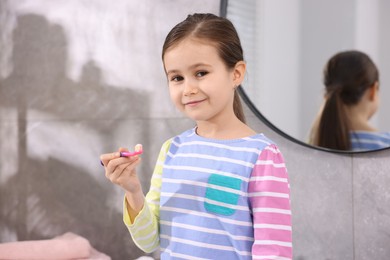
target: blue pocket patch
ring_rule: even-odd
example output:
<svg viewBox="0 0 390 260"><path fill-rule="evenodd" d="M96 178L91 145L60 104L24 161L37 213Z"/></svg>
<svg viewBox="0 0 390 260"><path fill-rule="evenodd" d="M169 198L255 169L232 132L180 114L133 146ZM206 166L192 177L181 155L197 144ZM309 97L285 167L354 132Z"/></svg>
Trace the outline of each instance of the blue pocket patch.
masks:
<svg viewBox="0 0 390 260"><path fill-rule="evenodd" d="M231 206L237 205L239 197L239 193L235 193L229 189L240 191L241 187L242 180L232 177L223 176L218 174L211 174L207 183L218 187L207 187L205 196L206 200L204 203L205 209L210 212L223 215L230 215L234 214L235 210L233 207L229 207Z"/></svg>

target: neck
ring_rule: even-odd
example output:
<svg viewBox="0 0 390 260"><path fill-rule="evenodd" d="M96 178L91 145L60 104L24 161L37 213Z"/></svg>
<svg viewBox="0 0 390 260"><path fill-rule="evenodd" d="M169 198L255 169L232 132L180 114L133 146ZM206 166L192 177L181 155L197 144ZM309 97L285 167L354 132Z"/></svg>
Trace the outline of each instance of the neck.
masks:
<svg viewBox="0 0 390 260"><path fill-rule="evenodd" d="M219 139L237 139L250 136L255 134L255 131L242 122L237 118L235 116L234 120L228 120L230 121L220 123L204 121L197 121L197 127L196 131L198 135L206 138Z"/></svg>
<svg viewBox="0 0 390 260"><path fill-rule="evenodd" d="M366 110L358 106L354 106L356 107L351 107L347 109L347 115L350 120L350 124L352 132L353 131L365 131L374 132L378 130L376 129L370 125L369 120L371 116L371 114Z"/></svg>

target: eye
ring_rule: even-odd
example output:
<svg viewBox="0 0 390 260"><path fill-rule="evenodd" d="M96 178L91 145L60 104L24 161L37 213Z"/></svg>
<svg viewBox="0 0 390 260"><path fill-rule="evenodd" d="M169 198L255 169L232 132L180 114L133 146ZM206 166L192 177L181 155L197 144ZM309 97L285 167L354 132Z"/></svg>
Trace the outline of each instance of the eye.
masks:
<svg viewBox="0 0 390 260"><path fill-rule="evenodd" d="M170 81L173 81L178 82L183 80L184 78L182 76L174 75L176 76L172 76L170 79Z"/></svg>
<svg viewBox="0 0 390 260"><path fill-rule="evenodd" d="M198 77L202 77L208 74L208 72L206 71L200 71L196 73L197 78Z"/></svg>

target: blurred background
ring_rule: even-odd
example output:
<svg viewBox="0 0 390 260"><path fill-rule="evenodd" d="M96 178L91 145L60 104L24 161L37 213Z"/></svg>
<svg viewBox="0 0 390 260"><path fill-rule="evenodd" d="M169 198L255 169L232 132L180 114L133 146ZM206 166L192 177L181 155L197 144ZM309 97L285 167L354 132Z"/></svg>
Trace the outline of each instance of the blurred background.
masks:
<svg viewBox="0 0 390 260"><path fill-rule="evenodd" d="M170 100L161 60L161 48L166 35L172 27L192 12L208 12L219 14L224 1L216 0L168 0L152 1L118 0L114 1L98 0L59 1L45 0L0 0L0 243L29 240L49 239L67 232L72 232L87 238L93 247L115 259L133 259L145 255L135 246L122 221L122 207L123 193L121 189L109 183L99 162L99 154L115 151L120 147L133 148L135 144L142 143L144 148L143 163L139 171L145 192L149 189L151 175L161 144L167 139L193 126L192 122L176 111ZM290 176L292 194L294 259L386 259L390 253L390 208L390 150L350 155L329 153L301 146L284 138L265 125L246 107L247 118L251 127L275 140L285 157Z"/></svg>

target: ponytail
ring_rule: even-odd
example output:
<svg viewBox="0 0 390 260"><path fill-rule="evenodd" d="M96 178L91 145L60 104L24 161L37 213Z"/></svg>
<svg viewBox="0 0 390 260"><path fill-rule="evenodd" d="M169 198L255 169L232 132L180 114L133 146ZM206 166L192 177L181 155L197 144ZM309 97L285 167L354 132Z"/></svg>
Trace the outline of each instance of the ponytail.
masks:
<svg viewBox="0 0 390 260"><path fill-rule="evenodd" d="M317 137L316 139L317 145L323 147L331 149L344 150L348 150L351 148L350 133L350 124L347 117L346 113L345 108L341 99L339 91L333 91L328 97L325 103L318 127Z"/></svg>

